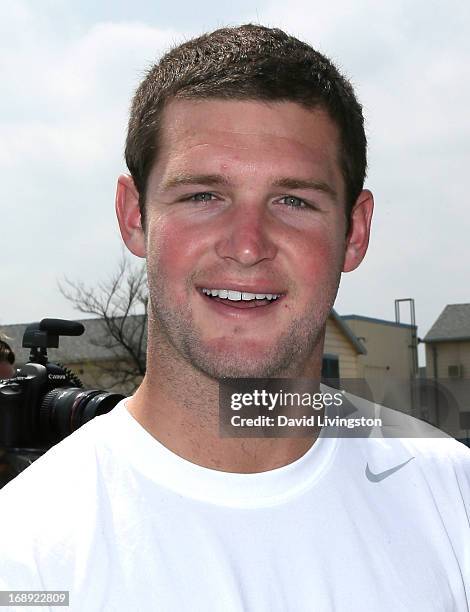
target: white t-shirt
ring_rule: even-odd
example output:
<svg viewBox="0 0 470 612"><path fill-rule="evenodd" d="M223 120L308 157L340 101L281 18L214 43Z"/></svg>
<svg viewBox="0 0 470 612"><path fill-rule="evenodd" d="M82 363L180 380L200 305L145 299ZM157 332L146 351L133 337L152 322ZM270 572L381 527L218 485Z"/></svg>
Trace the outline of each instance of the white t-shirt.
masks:
<svg viewBox="0 0 470 612"><path fill-rule="evenodd" d="M45 454L0 491L0 590L69 590L70 610L88 612L186 611L217 612L331 612L462 612L470 610L470 450L451 439L346 439L320 436L310 450L294 463L265 473L247 474L224 473L193 464L172 453L150 435L128 412L124 401L106 415L95 418Z"/></svg>

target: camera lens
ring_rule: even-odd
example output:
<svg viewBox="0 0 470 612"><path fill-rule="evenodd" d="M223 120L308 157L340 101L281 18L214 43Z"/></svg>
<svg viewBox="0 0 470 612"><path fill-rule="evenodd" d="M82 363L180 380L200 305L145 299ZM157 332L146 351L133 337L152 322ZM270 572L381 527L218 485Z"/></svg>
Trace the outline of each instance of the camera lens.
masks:
<svg viewBox="0 0 470 612"><path fill-rule="evenodd" d="M85 390L74 387L62 388L58 387L52 390L44 396L40 409L40 430L42 439L46 442L55 442L64 438L85 423L95 417L106 413L113 409L124 396L116 393L105 392L98 390Z"/></svg>

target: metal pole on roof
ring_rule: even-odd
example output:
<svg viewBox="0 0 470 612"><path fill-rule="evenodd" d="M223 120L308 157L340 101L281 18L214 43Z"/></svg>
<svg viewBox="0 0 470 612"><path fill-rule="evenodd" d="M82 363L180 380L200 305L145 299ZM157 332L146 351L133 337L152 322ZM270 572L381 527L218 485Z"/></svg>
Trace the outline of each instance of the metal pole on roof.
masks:
<svg viewBox="0 0 470 612"><path fill-rule="evenodd" d="M413 298L395 299L395 319L396 323L400 323L400 305L404 302L409 303L411 324L410 331L410 342L409 347L411 351L410 389L411 409L414 415L416 412L417 404L416 391L414 381L418 376L419 371L418 360L418 342L415 312L415 303Z"/></svg>
<svg viewBox="0 0 470 612"><path fill-rule="evenodd" d="M400 303L405 302L409 302L410 308L411 330L410 328L411 341L409 346L412 352L411 361L411 373L412 377L416 377L419 371L418 364L418 343L415 313L415 304L413 298L395 299L395 319L396 323L400 323Z"/></svg>

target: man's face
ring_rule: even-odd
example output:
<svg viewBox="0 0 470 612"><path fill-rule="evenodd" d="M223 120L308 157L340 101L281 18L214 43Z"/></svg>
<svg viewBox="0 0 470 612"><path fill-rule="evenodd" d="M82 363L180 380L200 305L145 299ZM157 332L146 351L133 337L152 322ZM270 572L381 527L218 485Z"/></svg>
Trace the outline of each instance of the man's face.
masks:
<svg viewBox="0 0 470 612"><path fill-rule="evenodd" d="M214 377L260 377L300 372L317 347L321 352L325 321L334 302L345 259L346 238L345 189L338 158L339 138L337 128L323 110L312 111L290 102L267 104L257 101L182 100L171 102L165 110L158 158L150 174L147 191L145 245L141 254L147 257L151 310L160 340L164 339L197 368Z"/></svg>

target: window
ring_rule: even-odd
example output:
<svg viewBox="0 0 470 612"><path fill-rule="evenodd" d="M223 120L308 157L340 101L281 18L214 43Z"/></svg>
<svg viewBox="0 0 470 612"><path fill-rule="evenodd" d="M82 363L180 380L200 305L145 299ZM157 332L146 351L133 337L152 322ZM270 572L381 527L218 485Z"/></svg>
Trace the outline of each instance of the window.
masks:
<svg viewBox="0 0 470 612"><path fill-rule="evenodd" d="M336 388L340 387L339 360L338 355L330 354L324 354L322 362L322 371L321 373L322 381L329 386Z"/></svg>

